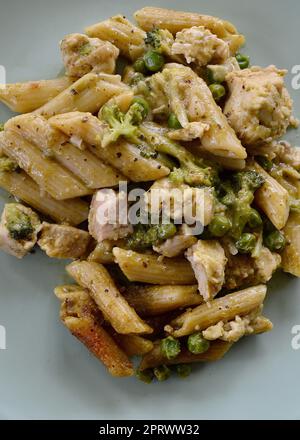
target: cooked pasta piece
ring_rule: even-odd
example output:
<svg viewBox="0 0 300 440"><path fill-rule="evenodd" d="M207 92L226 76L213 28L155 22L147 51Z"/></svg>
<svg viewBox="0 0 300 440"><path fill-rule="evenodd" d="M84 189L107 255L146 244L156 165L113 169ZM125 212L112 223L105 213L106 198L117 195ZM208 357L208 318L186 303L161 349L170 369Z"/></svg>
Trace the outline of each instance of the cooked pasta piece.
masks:
<svg viewBox="0 0 300 440"><path fill-rule="evenodd" d="M57 200L53 198L47 193L41 190L37 184L25 172L17 170L19 171L5 172L0 172L0 187L11 193L12 195L26 203L41 213L51 218L55 221L72 225L77 225L85 221L88 217L89 207L88 203L80 199Z"/></svg>
<svg viewBox="0 0 300 440"><path fill-rule="evenodd" d="M282 229L285 225L288 219L290 208L290 200L288 192L255 161L251 161L248 165L248 169L254 170L264 177L265 183L255 192L255 202L271 221L277 229Z"/></svg>
<svg viewBox="0 0 300 440"><path fill-rule="evenodd" d="M0 86L0 101L9 107L12 111L20 113L27 113L36 110L54 98L74 83L74 79L65 76L50 80L31 81L29 82L1 85Z"/></svg>
<svg viewBox="0 0 300 440"><path fill-rule="evenodd" d="M39 237L38 244L43 251L45 251L48 256L52 258L69 259L76 259L84 256L87 251L91 238L88 232L70 226L54 224L43 222L41 232Z"/></svg>
<svg viewBox="0 0 300 440"><path fill-rule="evenodd" d="M146 34L143 30L135 26L131 23L123 16L117 15L97 24L90 26L85 29L86 34L90 37L96 37L104 40L109 41L119 48L122 55L133 61L143 54L144 50L144 41Z"/></svg>
<svg viewBox="0 0 300 440"><path fill-rule="evenodd" d="M235 54L239 48L244 44L245 40L244 36L238 33L234 25L227 21L214 17L206 15L201 15L197 13L185 12L153 7L144 7L144 8L135 12L135 18L140 27L146 31L150 31L155 28L167 29L174 34L186 28L189 28L193 26L203 26L219 37L229 42L231 53Z"/></svg>
<svg viewBox="0 0 300 440"><path fill-rule="evenodd" d="M149 352L153 349L153 342L143 337L136 335L121 335L113 332L113 338L129 357L134 356L142 356Z"/></svg>
<svg viewBox="0 0 300 440"><path fill-rule="evenodd" d="M295 276L300 277L300 213L296 212L290 213L290 215L283 231L287 240L287 244L281 255L282 257L282 267L284 271L290 273Z"/></svg>
<svg viewBox="0 0 300 440"><path fill-rule="evenodd" d="M125 353L116 343L106 330L102 326L101 314L99 315L96 305L89 295L88 291L77 286L60 286L55 289L56 296L62 301L60 315L62 322L70 331L70 332L84 344L92 354L102 362L113 376L124 377L133 375L133 366Z"/></svg>
<svg viewBox="0 0 300 440"><path fill-rule="evenodd" d="M167 331L176 337L188 335L196 331L200 331L205 329L212 325L216 324L220 321L228 321L234 319L236 315L242 316L247 314L254 309L255 309L263 303L266 293L266 286L262 285L258 285L253 287L229 294L223 297L212 300L209 304L203 304L198 306L191 311L188 311L184 313L171 322L170 326L166 327Z"/></svg>
<svg viewBox="0 0 300 440"><path fill-rule="evenodd" d="M102 41L97 38L89 38L83 34L76 33L65 36L60 43L60 47L64 64L66 69L66 74L72 77L81 77L91 71L98 73L104 73L113 74L115 70L116 60L119 54L119 50L114 45L107 41Z"/></svg>
<svg viewBox="0 0 300 440"><path fill-rule="evenodd" d="M129 304L140 314L143 316L154 316L182 308L201 304L203 301L202 297L198 293L196 285L186 286L179 285L153 286L148 286L128 286L125 290L124 295Z"/></svg>
<svg viewBox="0 0 300 440"><path fill-rule="evenodd" d="M102 242L98 243L97 244L93 251L89 255L87 260L90 261L102 264L113 264L114 262L114 257L112 252L112 248L116 246L116 242L111 240L103 240Z"/></svg>
<svg viewBox="0 0 300 440"><path fill-rule="evenodd" d="M98 111L102 105L106 102L113 96L121 93L129 87L122 83L119 75L111 75L102 73L98 74L94 73L88 73L74 83L50 101L34 112L48 118L55 115L63 113L71 112L76 110L84 112L89 112L94 113Z"/></svg>
<svg viewBox="0 0 300 440"><path fill-rule="evenodd" d="M193 271L189 263L184 259L170 259L155 255L142 254L128 250L115 247L113 251L116 263L119 264L122 271L130 281L137 281L145 283L163 285L187 285L196 283Z"/></svg>
<svg viewBox="0 0 300 440"><path fill-rule="evenodd" d="M126 179L122 174L110 166L105 164L89 151L80 149L70 143L65 135L59 130L53 128L45 118L39 115L33 114L26 114L11 119L5 124L5 128L14 130L23 136L27 141L35 144L48 157L52 157L70 171L77 176L86 184L88 188L95 189L114 186L120 181L125 181Z"/></svg>
<svg viewBox="0 0 300 440"><path fill-rule="evenodd" d="M91 194L93 191L89 189L78 179L67 170L53 160L45 157L39 149L32 144L28 142L19 134L12 130L5 130L0 140L1 147L6 155L18 163L20 168L24 169L39 186L43 190L47 192L54 198L58 200L64 200Z"/></svg>
<svg viewBox="0 0 300 440"><path fill-rule="evenodd" d="M104 266L94 262L80 261L76 261L67 266L67 271L75 280L78 284L90 290L90 294L106 318L117 332L123 334L132 334L151 333L151 328L144 322L139 317L134 310L127 302L117 289L113 280Z"/></svg>
<svg viewBox="0 0 300 440"><path fill-rule="evenodd" d="M217 340L211 343L209 349L203 353L199 354L193 354L186 349L182 349L179 355L172 359L168 359L162 354L160 346L160 341L158 341L154 344L154 348L148 353L144 355L140 364L138 368L142 371L147 369L156 367L160 365L171 365L191 363L198 362L207 362L220 360L229 350L232 346L232 343Z"/></svg>

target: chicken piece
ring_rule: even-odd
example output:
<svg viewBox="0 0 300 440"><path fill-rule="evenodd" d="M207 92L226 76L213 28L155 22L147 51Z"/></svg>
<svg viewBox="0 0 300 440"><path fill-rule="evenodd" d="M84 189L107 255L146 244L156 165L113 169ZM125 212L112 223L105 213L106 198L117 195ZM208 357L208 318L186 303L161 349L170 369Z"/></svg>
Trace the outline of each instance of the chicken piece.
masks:
<svg viewBox="0 0 300 440"><path fill-rule="evenodd" d="M230 94L224 109L224 113L227 118L230 125L233 128L244 145L249 146L254 145L258 143L269 142L283 135L290 123L292 107L292 101L287 90L284 85L284 80L285 70L279 70L274 66L270 66L266 68L255 67L229 73L226 78Z"/></svg>
<svg viewBox="0 0 300 440"><path fill-rule="evenodd" d="M9 203L4 206L4 208L1 219L0 228L0 249L20 259L33 249L37 241L37 235L41 227L41 224L38 215L31 209L19 203Z"/></svg>
<svg viewBox="0 0 300 440"><path fill-rule="evenodd" d="M225 280L225 268L227 260L224 250L218 241L214 240L198 240L198 242L187 250L186 257L191 264L198 282L198 288L200 293L206 302L214 298L221 289Z"/></svg>
<svg viewBox="0 0 300 440"><path fill-rule="evenodd" d="M284 141L280 141L277 146L279 146L277 155L280 161L284 162L286 164L291 166L297 170L300 170L300 147L292 147L288 142Z"/></svg>
<svg viewBox="0 0 300 440"><path fill-rule="evenodd" d="M60 45L63 60L66 70L66 74L72 77L77 77L79 78L91 71L98 73L103 73L114 74L116 61L120 50L111 43L107 41L103 41L97 38L90 38L85 35L77 33L67 35L61 42Z"/></svg>
<svg viewBox="0 0 300 440"><path fill-rule="evenodd" d="M43 221L41 233L38 243L40 247L50 258L67 259L76 259L82 257L86 252L91 239L91 237L88 232L70 226L55 224L50 224Z"/></svg>
<svg viewBox="0 0 300 440"><path fill-rule="evenodd" d="M99 242L107 239L112 240L117 240L125 237L133 232L133 226L128 222L127 209L127 199L124 192L117 192L111 189L105 189L103 190L99 190L93 197L89 214L89 231L93 238Z"/></svg>
<svg viewBox="0 0 300 440"><path fill-rule="evenodd" d="M197 242L197 238L189 232L190 228L186 225L182 225L180 229L178 234L173 237L168 239L159 245L153 246L153 250L158 253L166 257L172 258L178 256L184 252L188 248L195 244Z"/></svg>
<svg viewBox="0 0 300 440"><path fill-rule="evenodd" d="M185 128L173 130L168 133L168 137L173 140L186 141L191 141L195 139L201 139L204 133L209 130L210 126L208 124L200 122L189 122Z"/></svg>
<svg viewBox="0 0 300 440"><path fill-rule="evenodd" d="M172 44L171 55L183 55L188 64L192 63L192 62L199 66L205 66L210 63L224 63L230 56L229 42L226 42L218 37L203 26L194 26L190 28L184 29L176 34L175 42Z"/></svg>

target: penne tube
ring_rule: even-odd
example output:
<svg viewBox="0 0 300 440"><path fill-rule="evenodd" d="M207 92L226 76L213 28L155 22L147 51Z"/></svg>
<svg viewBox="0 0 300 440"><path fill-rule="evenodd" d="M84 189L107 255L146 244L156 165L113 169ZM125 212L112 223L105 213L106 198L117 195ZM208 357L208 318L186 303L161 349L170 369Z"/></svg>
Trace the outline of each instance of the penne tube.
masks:
<svg viewBox="0 0 300 440"><path fill-rule="evenodd" d="M218 36L218 37L228 41L232 54L235 54L239 48L245 43L245 39L243 35L239 34L234 25L229 22L219 18L201 14L188 12L184 12L154 7L145 7L135 12L134 16L139 26L146 31L150 31L156 28L168 29L173 34L175 34L183 29L192 27L193 26L203 26Z"/></svg>
<svg viewBox="0 0 300 440"><path fill-rule="evenodd" d="M89 206L86 202L80 199L71 199L59 201L53 198L47 193L44 190L42 193L39 187L24 171L15 171L11 172L0 172L0 187L6 190L14 196L48 217L57 222L69 224L74 226L83 222L88 219Z"/></svg>
<svg viewBox="0 0 300 440"><path fill-rule="evenodd" d="M117 15L97 24L89 26L84 30L89 37L96 37L113 43L120 51L123 56L133 61L142 55L145 49L144 41L146 34L143 30L135 26L123 16Z"/></svg>
<svg viewBox="0 0 300 440"><path fill-rule="evenodd" d="M128 86L121 82L121 77L118 75L88 73L74 83L53 99L35 111L36 114L39 114L47 118L58 114L71 112L76 110L84 112L89 112L94 113L98 111L102 105L108 101L113 96L121 93L127 90Z"/></svg>
<svg viewBox="0 0 300 440"><path fill-rule="evenodd" d="M105 164L89 151L80 149L68 142L66 136L60 131L52 127L46 119L39 115L31 114L26 115L18 116L9 120L5 125L5 129L11 129L22 135L27 141L33 143L42 150L46 156L56 158L54 159L82 180L88 188L95 189L109 187L117 185L121 181L127 180L120 172L110 166Z"/></svg>
<svg viewBox="0 0 300 440"><path fill-rule="evenodd" d="M31 81L29 82L1 85L0 86L0 101L9 107L12 111L20 113L27 113L35 110L44 105L69 87L74 81L72 78L65 76L50 80Z"/></svg>
<svg viewBox="0 0 300 440"><path fill-rule="evenodd" d="M251 326L254 332L249 334L259 334L267 332L272 330L273 329L273 325L271 321L267 318L263 316L258 316L255 320L251 322Z"/></svg>
<svg viewBox="0 0 300 440"><path fill-rule="evenodd" d="M281 254L282 260L282 267L284 271L289 273L295 276L300 277L300 213L292 212L290 215L283 231L285 236L287 240L287 244L285 248Z"/></svg>
<svg viewBox="0 0 300 440"><path fill-rule="evenodd" d="M67 170L50 158L46 158L40 150L32 144L28 142L19 134L11 130L5 130L0 140L1 147L4 153L13 160L39 185L41 189L49 193L54 198L58 200L64 200L91 194L93 191L85 186L81 181L74 176Z"/></svg>
<svg viewBox="0 0 300 440"><path fill-rule="evenodd" d="M151 333L152 329L147 324L141 320L134 310L127 302L118 290L113 280L103 265L93 262L81 261L76 261L67 266L67 271L75 280L79 284L83 287L89 289L91 297L93 298L105 317L111 324L114 329L119 333L124 334L132 334Z"/></svg>
<svg viewBox="0 0 300 440"><path fill-rule="evenodd" d="M115 262L119 265L122 271L130 281L135 281L152 284L165 285L184 285L195 284L195 276L190 264L184 259L172 258L174 259L164 258L154 255L143 254L115 247L113 250L113 254L115 258Z"/></svg>
<svg viewBox="0 0 300 440"><path fill-rule="evenodd" d="M160 345L160 341L155 342L152 350L144 355L140 364L139 369L142 371L150 368L154 368L161 365L172 365L189 363L202 362L207 362L220 360L229 350L233 344L232 343L216 340L211 343L209 349L205 352L197 355L193 354L186 349L183 349L177 357L172 359L166 359L161 352Z"/></svg>
<svg viewBox="0 0 300 440"><path fill-rule="evenodd" d="M53 117L49 120L50 124L64 133L69 136L75 135L89 145L89 149L101 160L105 163L109 164L119 170L126 177L135 182L156 180L169 174L170 170L155 159L142 157L139 148L122 139L106 148L102 148L101 141L104 131L106 128L105 124L96 117L89 113L72 112L65 115L64 114Z"/></svg>
<svg viewBox="0 0 300 440"><path fill-rule="evenodd" d="M72 334L84 344L92 354L104 364L112 376L120 377L124 377L133 375L133 366L124 351L120 348L109 334L101 325L101 316L98 315L96 306L90 297L88 291L76 286L60 286L54 290L56 295L62 302L60 316L62 321Z"/></svg>
<svg viewBox="0 0 300 440"><path fill-rule="evenodd" d="M97 244L93 251L92 251L88 257L88 261L91 261L102 264L113 264L114 262L114 258L113 253L112 251L115 246L121 246L125 243L122 239L115 241L106 239L98 243Z"/></svg>
<svg viewBox="0 0 300 440"><path fill-rule="evenodd" d="M143 337L136 335L121 335L114 332L113 337L117 343L124 351L129 357L136 356L142 356L149 352L153 349L153 342Z"/></svg>
<svg viewBox="0 0 300 440"><path fill-rule="evenodd" d="M248 165L248 169L255 170L264 177L265 181L261 188L258 189L255 194L255 201L258 206L266 215L277 229L282 229L286 224L289 216L290 206L289 195L286 189L284 188L272 177L257 163L255 161L251 161Z"/></svg>
<svg viewBox="0 0 300 440"><path fill-rule="evenodd" d="M204 301L199 293L197 285L185 286L177 285L170 285L168 286L128 286L124 295L129 304L142 316L154 316L172 311L180 308L198 305Z"/></svg>
<svg viewBox="0 0 300 440"><path fill-rule="evenodd" d="M229 294L220 298L216 298L209 303L200 305L190 311L188 311L179 316L171 322L170 326L166 326L167 331L176 337L181 337L206 329L211 326L216 324L220 321L228 321L234 319L236 315L245 315L262 304L266 295L267 290L265 285L259 285L250 288Z"/></svg>

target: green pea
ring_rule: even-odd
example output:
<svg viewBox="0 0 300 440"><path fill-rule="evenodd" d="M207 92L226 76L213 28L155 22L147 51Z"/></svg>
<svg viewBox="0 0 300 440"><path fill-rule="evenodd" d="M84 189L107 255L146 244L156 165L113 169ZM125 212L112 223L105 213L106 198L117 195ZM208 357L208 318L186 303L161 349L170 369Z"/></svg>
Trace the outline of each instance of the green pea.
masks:
<svg viewBox="0 0 300 440"><path fill-rule="evenodd" d="M249 217L248 224L250 228L254 229L259 227L262 226L263 222L263 221L258 211L252 208Z"/></svg>
<svg viewBox="0 0 300 440"><path fill-rule="evenodd" d="M181 350L179 340L176 339L171 336L168 337L163 339L162 339L160 343L161 353L162 351L163 356L170 360L176 358L179 354Z"/></svg>
<svg viewBox="0 0 300 440"><path fill-rule="evenodd" d="M140 380L148 384L152 382L154 375L152 371L153 370L147 369L149 370L144 370L142 371L138 369L136 372L136 377Z"/></svg>
<svg viewBox="0 0 300 440"><path fill-rule="evenodd" d="M170 376L171 375L171 371L166 365L162 365L153 369L154 376L156 377L158 381L163 381L167 380Z"/></svg>
<svg viewBox="0 0 300 440"><path fill-rule="evenodd" d="M135 71L140 73L145 74L147 73L147 70L145 62L143 58L139 58L134 62L133 67Z"/></svg>
<svg viewBox="0 0 300 440"><path fill-rule="evenodd" d="M176 371L178 375L180 378L184 378L188 377L191 373L192 368L191 367L189 364L179 364L177 365L176 366Z"/></svg>
<svg viewBox="0 0 300 440"><path fill-rule="evenodd" d="M145 78L143 74L138 72L135 72L130 81L130 86L134 86L138 84L139 82L144 80Z"/></svg>
<svg viewBox="0 0 300 440"><path fill-rule="evenodd" d="M250 59L249 56L242 54L238 53L237 55L236 53L236 58L241 69L245 69L249 67L250 63Z"/></svg>
<svg viewBox="0 0 300 440"><path fill-rule="evenodd" d="M215 100L215 101L219 101L224 95L225 97L226 92L225 88L223 85L216 83L209 85L209 89L210 89L213 96Z"/></svg>
<svg viewBox="0 0 300 440"><path fill-rule="evenodd" d="M236 246L239 252L243 254L251 253L254 249L256 244L256 238L254 234L248 233L243 233L240 238L236 243Z"/></svg>
<svg viewBox="0 0 300 440"><path fill-rule="evenodd" d="M134 97L132 103L138 103L143 109L143 117L146 118L149 113L150 109L150 107L148 103L144 98L140 97Z"/></svg>
<svg viewBox="0 0 300 440"><path fill-rule="evenodd" d="M287 244L285 236L279 231L275 230L269 234L264 238L264 243L270 250L274 252L278 251L279 252L283 250Z"/></svg>
<svg viewBox="0 0 300 440"><path fill-rule="evenodd" d="M165 63L165 61L164 56L159 53L155 51L151 50L145 53L144 58L143 58L146 68L151 72L159 72Z"/></svg>
<svg viewBox="0 0 300 440"><path fill-rule="evenodd" d="M194 354L200 354L205 352L209 349L210 345L210 343L208 340L204 339L201 332L196 332L188 337L187 346L189 351Z"/></svg>
<svg viewBox="0 0 300 440"><path fill-rule="evenodd" d="M212 235L212 236L219 237L223 237L230 229L232 225L230 220L226 217L223 215L216 215L214 217L209 225L209 230Z"/></svg>
<svg viewBox="0 0 300 440"><path fill-rule="evenodd" d="M273 167L273 162L266 157L264 156L256 156L256 161L267 171L271 171Z"/></svg>
<svg viewBox="0 0 300 440"><path fill-rule="evenodd" d="M182 126L179 121L175 113L171 113L168 118L168 127L172 129L178 129L182 128Z"/></svg>

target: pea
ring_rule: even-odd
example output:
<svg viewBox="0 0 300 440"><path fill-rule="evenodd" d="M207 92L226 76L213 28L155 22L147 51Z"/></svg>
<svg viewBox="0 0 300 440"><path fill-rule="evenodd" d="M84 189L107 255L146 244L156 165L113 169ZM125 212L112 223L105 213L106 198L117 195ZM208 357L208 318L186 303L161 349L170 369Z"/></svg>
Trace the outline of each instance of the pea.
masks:
<svg viewBox="0 0 300 440"><path fill-rule="evenodd" d="M146 53L143 58L146 68L151 72L158 72L162 68L165 63L164 56L159 53L155 51L151 50L147 52Z"/></svg>
<svg viewBox="0 0 300 440"><path fill-rule="evenodd" d="M191 373L192 368L191 367L189 364L179 364L177 365L176 366L176 371L178 375L180 378L184 378L188 377Z"/></svg>
<svg viewBox="0 0 300 440"><path fill-rule="evenodd" d="M148 103L144 98L140 97L135 97L132 102L133 103L138 103L143 109L143 117L146 118L149 113L150 109L150 107Z"/></svg>
<svg viewBox="0 0 300 440"><path fill-rule="evenodd" d="M208 350L210 346L210 342L208 340L204 339L201 332L196 332L188 337L187 346L189 351L194 354L198 354L203 353Z"/></svg>
<svg viewBox="0 0 300 440"><path fill-rule="evenodd" d="M243 254L251 253L254 249L256 244L256 238L254 234L248 233L243 233L240 238L236 243L236 246L239 252Z"/></svg>
<svg viewBox="0 0 300 440"><path fill-rule="evenodd" d="M162 351L163 356L170 360L176 358L180 352L181 351L180 344L179 340L176 339L171 336L170 335L169 337L162 339L160 343L161 353Z"/></svg>
<svg viewBox="0 0 300 440"><path fill-rule="evenodd" d="M223 215L216 215L213 219L209 225L209 230L212 235L213 236L218 237L222 237L230 230L231 226L231 222L228 218Z"/></svg>
<svg viewBox="0 0 300 440"><path fill-rule="evenodd" d="M139 58L134 62L133 67L135 71L140 73L145 74L147 73L147 70L144 59L143 58Z"/></svg>
<svg viewBox="0 0 300 440"><path fill-rule="evenodd" d="M279 252L283 250L287 244L285 236L279 231L276 230L267 235L264 239L264 243L270 250L274 252L278 251Z"/></svg>
<svg viewBox="0 0 300 440"><path fill-rule="evenodd" d="M252 208L249 217L248 224L250 228L254 229L260 227L263 223L262 219L258 211Z"/></svg>
<svg viewBox="0 0 300 440"><path fill-rule="evenodd" d="M179 121L175 113L171 113L168 118L168 127L172 129L178 129L182 128L182 126Z"/></svg>
<svg viewBox="0 0 300 440"><path fill-rule="evenodd" d="M241 69L245 69L249 67L250 63L250 59L249 56L242 54L238 53L237 55L236 53L236 58Z"/></svg>
<svg viewBox="0 0 300 440"><path fill-rule="evenodd" d="M136 377L140 380L146 383L151 383L153 379L154 375L151 369L142 371L138 369L136 372Z"/></svg>
<svg viewBox="0 0 300 440"><path fill-rule="evenodd" d="M171 375L171 371L166 365L162 365L153 369L154 376L156 377L158 381L163 381L167 380L170 376Z"/></svg>
<svg viewBox="0 0 300 440"><path fill-rule="evenodd" d="M209 85L209 89L210 89L213 96L215 100L215 101L219 101L224 95L225 97L226 92L225 88L223 85L216 83Z"/></svg>

